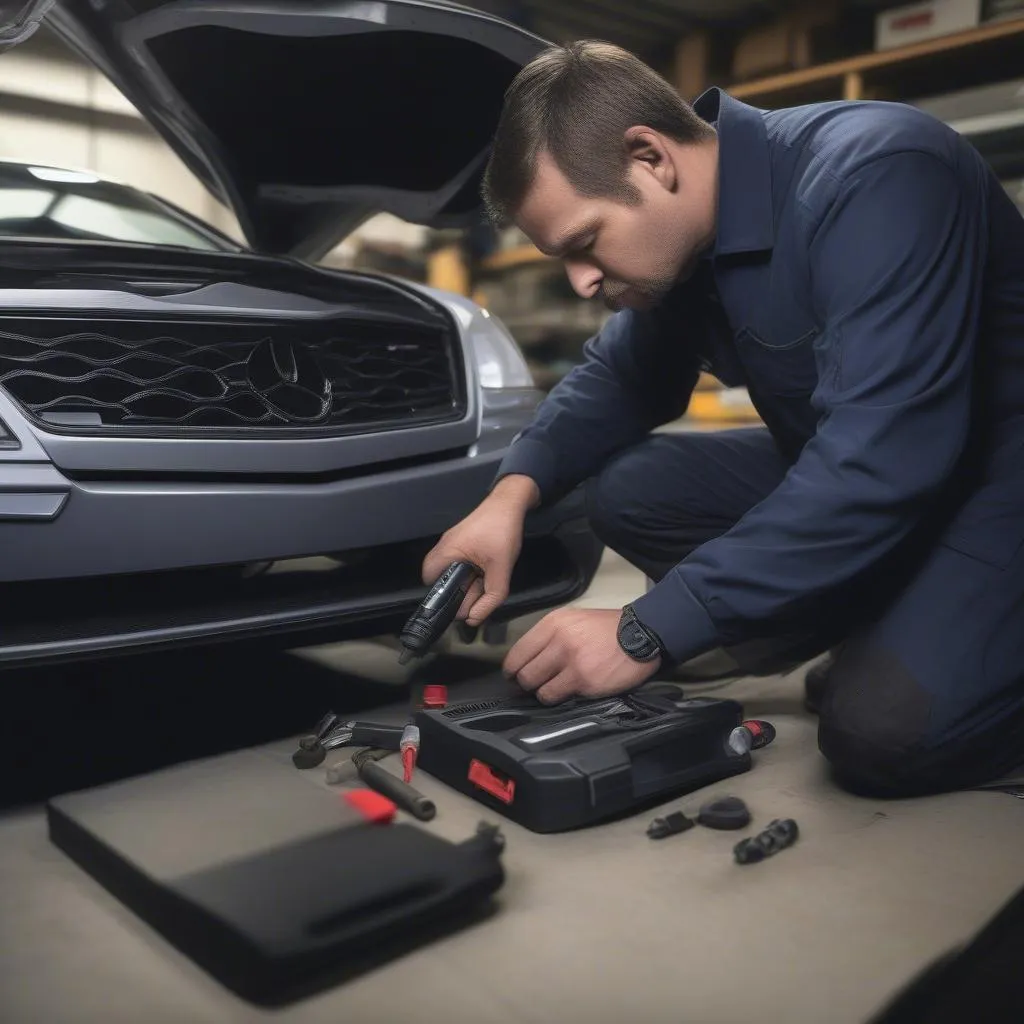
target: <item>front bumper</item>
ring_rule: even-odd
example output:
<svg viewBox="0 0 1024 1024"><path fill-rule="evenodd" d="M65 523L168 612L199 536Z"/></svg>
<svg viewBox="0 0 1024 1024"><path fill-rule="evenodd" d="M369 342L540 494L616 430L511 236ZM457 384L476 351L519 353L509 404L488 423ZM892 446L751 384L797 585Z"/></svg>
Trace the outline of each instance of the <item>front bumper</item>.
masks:
<svg viewBox="0 0 1024 1024"><path fill-rule="evenodd" d="M0 532L6 556L0 560L0 582L77 578L240 564L358 550L440 534L470 511L487 492L501 458L497 455L466 456L325 480L281 482L204 481L71 479L51 466L4 466L0 478L0 518L12 495L52 496L40 506L40 517L18 517L16 508Z"/></svg>
<svg viewBox="0 0 1024 1024"><path fill-rule="evenodd" d="M76 485L63 511L50 523L5 523L0 529L11 541L0 590L7 610L0 640L0 664L6 667L212 643L262 639L297 646L397 633L422 596L421 561L440 534L475 506L493 477L494 463L465 459L443 467L426 467L353 481L252 490L241 485L182 488L152 485ZM575 493L560 504L531 516L509 598L494 618L499 621L564 604L586 591L597 568L602 549L586 522L581 494ZM248 573L247 564L282 558L265 573ZM189 565L193 568L139 568L158 563Z"/></svg>
<svg viewBox="0 0 1024 1024"><path fill-rule="evenodd" d="M0 666L12 666L214 642L266 639L292 646L397 633L422 596L421 559L441 535L473 509L487 492L515 434L528 421L538 399L535 392L513 390L488 394L476 442L452 451L391 458L317 471L297 457L288 476L217 471L217 458L207 458L204 472L170 472L159 463L148 474L117 464L102 474L81 468L51 449L55 439L33 432L1 392L0 413L20 445L0 452L0 536L6 556L0 560L0 594L5 606L5 627L0 633ZM589 529L579 494L530 518L524 548L501 619L553 607L573 599L589 586L602 551ZM202 464L203 443L182 445ZM300 456L309 448L292 443L286 447Z"/></svg>

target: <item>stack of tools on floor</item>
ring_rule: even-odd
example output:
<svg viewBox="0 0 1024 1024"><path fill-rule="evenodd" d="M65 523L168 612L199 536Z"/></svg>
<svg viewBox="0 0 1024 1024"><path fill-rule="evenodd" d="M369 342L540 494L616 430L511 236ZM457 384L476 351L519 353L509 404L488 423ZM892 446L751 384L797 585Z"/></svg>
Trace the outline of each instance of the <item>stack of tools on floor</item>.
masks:
<svg viewBox="0 0 1024 1024"><path fill-rule="evenodd" d="M363 747L353 754L350 760L341 760L327 769L326 780L333 785L344 782L354 775L370 790L421 821L431 821L436 813L435 804L411 785L417 762L420 740L419 727L411 721L400 726L356 721L343 721L333 712L327 712L311 734L301 739L291 759L298 769L311 769L323 763L328 751L344 747ZM444 708L448 700L445 686L429 685L424 688L420 707L433 709ZM404 773L401 779L377 763L393 752L399 752ZM351 800L354 794L345 794Z"/></svg>

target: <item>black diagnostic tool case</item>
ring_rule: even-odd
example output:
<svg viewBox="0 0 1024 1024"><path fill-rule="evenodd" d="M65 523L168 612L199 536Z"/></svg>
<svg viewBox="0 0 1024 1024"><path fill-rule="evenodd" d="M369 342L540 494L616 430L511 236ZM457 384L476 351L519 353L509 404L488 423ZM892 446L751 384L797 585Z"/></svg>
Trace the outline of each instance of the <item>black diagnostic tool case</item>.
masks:
<svg viewBox="0 0 1024 1024"><path fill-rule="evenodd" d="M51 841L169 942L242 998L261 1005L282 1005L332 986L493 910L490 897L504 882L499 839L485 830L454 844L413 824L375 824L353 810L338 791L293 768L288 755L250 749L51 799L46 808Z"/></svg>
<svg viewBox="0 0 1024 1024"><path fill-rule="evenodd" d="M622 697L593 700L578 699L554 706L541 705L534 697L521 694L418 712L416 718L421 734L419 768L536 833L563 832L629 813L747 771L752 766L750 751L733 749L729 737L743 720L743 707L735 701L702 697L686 698L678 688L659 684Z"/></svg>

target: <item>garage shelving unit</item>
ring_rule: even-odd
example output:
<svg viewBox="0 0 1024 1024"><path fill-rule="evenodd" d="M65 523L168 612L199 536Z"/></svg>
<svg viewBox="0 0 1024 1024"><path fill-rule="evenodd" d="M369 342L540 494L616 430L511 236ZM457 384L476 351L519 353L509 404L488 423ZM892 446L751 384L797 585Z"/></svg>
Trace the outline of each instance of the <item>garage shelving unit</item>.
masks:
<svg viewBox="0 0 1024 1024"><path fill-rule="evenodd" d="M874 51L752 80L735 82L725 86L731 95L757 106L768 108L839 99L882 99L915 102L932 96L1000 82L1024 75L1024 11L1020 17L987 23L972 29L889 50ZM596 305L578 300L567 286L560 288L557 281L566 281L561 266L512 233L503 238L500 248L468 269L474 296L504 318L526 352L539 383L549 388L578 358L581 345L600 326L601 315L581 312ZM759 421L744 392L724 389L715 379L702 376L687 417L707 427ZM1024 131L1024 105L1020 106L1019 124L977 125L978 130Z"/></svg>

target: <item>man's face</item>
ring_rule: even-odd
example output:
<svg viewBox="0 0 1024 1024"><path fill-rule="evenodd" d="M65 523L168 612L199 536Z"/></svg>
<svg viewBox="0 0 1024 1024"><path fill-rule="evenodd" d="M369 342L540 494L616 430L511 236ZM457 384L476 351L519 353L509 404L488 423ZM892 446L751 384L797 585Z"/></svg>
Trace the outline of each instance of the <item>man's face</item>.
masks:
<svg viewBox="0 0 1024 1024"><path fill-rule="evenodd" d="M542 252L562 259L574 290L583 298L599 298L611 309L648 309L656 303L680 280L688 276L707 241L706 213L681 200L678 188L666 184L676 172L645 162L631 159L628 174L641 199L635 204L619 198L589 198L578 193L546 152L539 156L534 180L516 216L516 224Z"/></svg>

